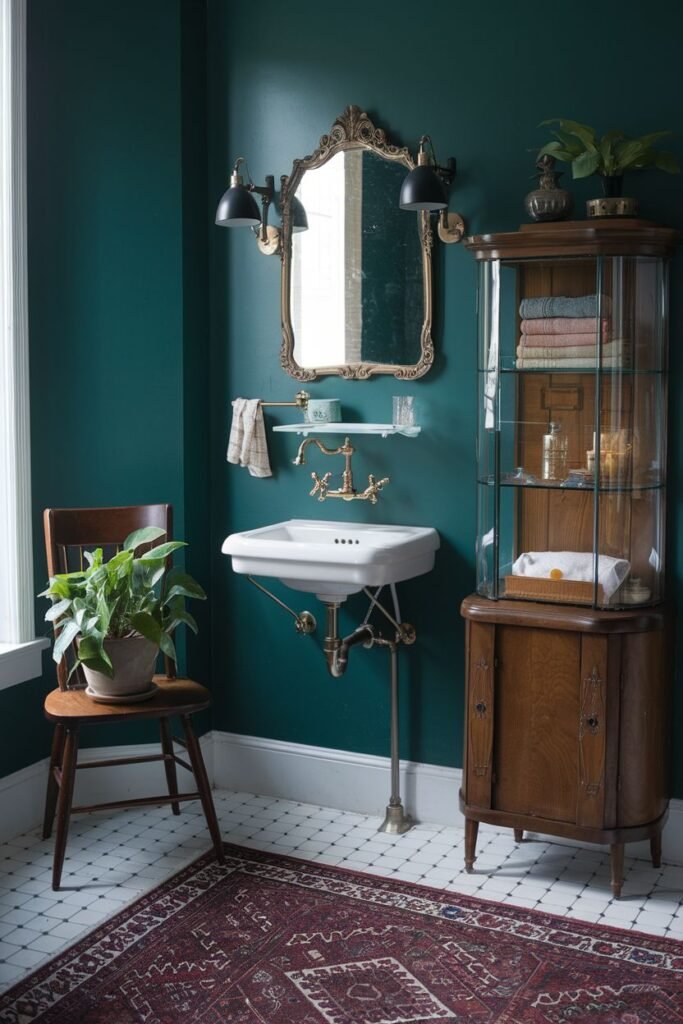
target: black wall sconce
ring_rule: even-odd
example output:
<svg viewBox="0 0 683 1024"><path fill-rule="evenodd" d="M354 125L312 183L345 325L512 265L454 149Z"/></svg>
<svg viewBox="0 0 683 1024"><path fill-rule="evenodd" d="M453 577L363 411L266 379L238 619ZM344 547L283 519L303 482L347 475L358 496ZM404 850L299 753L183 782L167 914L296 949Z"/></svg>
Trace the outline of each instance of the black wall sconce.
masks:
<svg viewBox="0 0 683 1024"><path fill-rule="evenodd" d="M445 244L458 243L465 233L465 222L459 213L448 213L448 201L447 190L451 185L456 173L456 160L450 157L444 167L437 164L433 146L429 135L423 135L419 141L419 148L416 167L408 173L402 184L399 202L400 209L415 211L439 212L438 236ZM431 150L431 159L425 148L428 142Z"/></svg>
<svg viewBox="0 0 683 1024"><path fill-rule="evenodd" d="M239 170L241 162L247 167L245 157L238 157L233 168L230 179L230 186L220 199L216 213L215 222L218 226L229 227L252 227L257 237L258 248L264 255L275 255L279 253L281 244L279 228L268 225L268 211L274 197L274 176L265 176L265 186L256 186L249 175L249 182L245 185ZM254 194L261 196L261 213L259 209Z"/></svg>

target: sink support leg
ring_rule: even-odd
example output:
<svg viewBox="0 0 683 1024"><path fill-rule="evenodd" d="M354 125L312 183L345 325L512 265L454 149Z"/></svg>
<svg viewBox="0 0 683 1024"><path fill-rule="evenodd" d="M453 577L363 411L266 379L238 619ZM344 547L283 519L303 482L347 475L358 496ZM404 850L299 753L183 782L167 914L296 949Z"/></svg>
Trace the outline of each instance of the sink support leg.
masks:
<svg viewBox="0 0 683 1024"><path fill-rule="evenodd" d="M377 831L392 834L402 834L411 829L414 823L411 817L405 813L400 796L399 728L398 656L397 642L388 642L390 656L391 676L391 794L384 821Z"/></svg>

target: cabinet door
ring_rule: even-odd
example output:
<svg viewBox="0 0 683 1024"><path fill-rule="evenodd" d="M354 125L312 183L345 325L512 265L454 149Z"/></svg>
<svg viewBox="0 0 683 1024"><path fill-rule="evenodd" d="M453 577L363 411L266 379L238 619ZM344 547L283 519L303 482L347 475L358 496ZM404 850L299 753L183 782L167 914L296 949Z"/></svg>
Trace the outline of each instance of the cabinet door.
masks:
<svg viewBox="0 0 683 1024"><path fill-rule="evenodd" d="M573 823L576 817L579 764L577 735L580 709L581 634L573 632L502 625L496 628L496 666L493 806L499 810Z"/></svg>
<svg viewBox="0 0 683 1024"><path fill-rule="evenodd" d="M615 636L610 642L606 636L586 635L582 636L582 655L580 679L580 712L578 726L579 760L579 773L576 818L577 824L595 828L612 827L616 824L616 785L619 665L621 639Z"/></svg>

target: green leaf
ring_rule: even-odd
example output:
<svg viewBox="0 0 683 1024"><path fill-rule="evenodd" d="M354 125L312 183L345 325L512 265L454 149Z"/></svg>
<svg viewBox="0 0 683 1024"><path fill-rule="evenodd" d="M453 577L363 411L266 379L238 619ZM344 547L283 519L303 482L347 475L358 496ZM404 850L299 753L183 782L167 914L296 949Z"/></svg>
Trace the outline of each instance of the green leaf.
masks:
<svg viewBox="0 0 683 1024"><path fill-rule="evenodd" d="M631 167L637 166L639 160L646 157L650 148L648 144L640 140L630 140L617 144L615 154L619 170L623 171Z"/></svg>
<svg viewBox="0 0 683 1024"><path fill-rule="evenodd" d="M166 531L159 527L149 526L133 531L125 540L123 546L125 550L133 551L142 544L149 543L166 535Z"/></svg>
<svg viewBox="0 0 683 1024"><path fill-rule="evenodd" d="M129 550L125 549L111 558L106 564L106 567L109 572L120 572L121 568L125 568L129 572L133 561L133 552Z"/></svg>
<svg viewBox="0 0 683 1024"><path fill-rule="evenodd" d="M147 639L160 646L163 632L161 626L153 616L146 612L138 612L130 617L131 624L138 633Z"/></svg>
<svg viewBox="0 0 683 1024"><path fill-rule="evenodd" d="M90 568L98 568L101 566L103 558L103 552L101 548L97 548L94 552L85 551L84 556Z"/></svg>
<svg viewBox="0 0 683 1024"><path fill-rule="evenodd" d="M140 561L148 561L152 560L165 559L173 552L183 547L187 546L186 542L178 541L174 541L165 543L149 550L141 556Z"/></svg>
<svg viewBox="0 0 683 1024"><path fill-rule="evenodd" d="M567 162L571 162L574 158L576 154L561 145L561 143L556 141L551 141L541 148L538 152L536 158L537 162L543 155L550 155L561 161Z"/></svg>
<svg viewBox="0 0 683 1024"><path fill-rule="evenodd" d="M556 118L541 122L541 125L545 125L558 123L562 132L568 133L579 138L587 150L592 151L596 151L595 131L590 127L574 121Z"/></svg>
<svg viewBox="0 0 683 1024"><path fill-rule="evenodd" d="M67 579L54 577L50 579L48 588L37 596L42 597L51 597L68 598L72 597L74 588Z"/></svg>
<svg viewBox="0 0 683 1024"><path fill-rule="evenodd" d="M676 157L671 152L664 151L657 152L653 162L656 167L668 173L680 173L680 165Z"/></svg>
<svg viewBox="0 0 683 1024"><path fill-rule="evenodd" d="M182 623L186 624L193 632L196 636L198 633L198 626L193 616L189 612L179 609L172 612L172 617L169 623L166 627L167 632L170 633L174 631L176 627Z"/></svg>
<svg viewBox="0 0 683 1024"><path fill-rule="evenodd" d="M78 660L80 661L89 668L108 676L108 677L113 678L114 674L113 668L102 659L96 658L89 658L87 659L83 658Z"/></svg>
<svg viewBox="0 0 683 1024"><path fill-rule="evenodd" d="M632 141L637 141L649 147L655 142L662 138L671 137L674 133L670 130L666 130L647 134Z"/></svg>
<svg viewBox="0 0 683 1024"><path fill-rule="evenodd" d="M160 639L160 648L164 654L175 662L177 662L177 656L173 642L170 636L166 633L162 631Z"/></svg>
<svg viewBox="0 0 683 1024"><path fill-rule="evenodd" d="M147 579L147 585L152 588L162 579L166 571L166 567L165 563L163 563L155 568L153 567Z"/></svg>
<svg viewBox="0 0 683 1024"><path fill-rule="evenodd" d="M583 144L579 141L577 141L576 137L566 132L559 130L553 130L553 133L567 151L572 153L574 158L575 157L585 150Z"/></svg>
<svg viewBox="0 0 683 1024"><path fill-rule="evenodd" d="M596 151L594 152L587 152L576 158L572 163L572 175L574 179L586 177L596 172L600 161L600 154Z"/></svg>
<svg viewBox="0 0 683 1024"><path fill-rule="evenodd" d="M55 642L53 653L53 660L58 664L62 659L63 655L80 631L79 625L74 620L69 620L62 628Z"/></svg>
<svg viewBox="0 0 683 1024"><path fill-rule="evenodd" d="M200 599L206 599L206 594L202 587L188 574L178 569L173 569L166 578L167 591L163 599L163 604L166 605L176 596L182 596Z"/></svg>
<svg viewBox="0 0 683 1024"><path fill-rule="evenodd" d="M52 605L45 614L45 621L53 622L72 606L72 602L69 598L65 598Z"/></svg>
<svg viewBox="0 0 683 1024"><path fill-rule="evenodd" d="M599 149L602 163L601 172L606 175L614 175L617 167L613 144L614 140L605 135L600 142Z"/></svg>
<svg viewBox="0 0 683 1024"><path fill-rule="evenodd" d="M94 667L91 662L96 661L100 661L107 666L108 670L106 674L110 676L113 675L113 666L109 656L104 648L102 634L86 636L82 638L78 645L78 659L90 667Z"/></svg>

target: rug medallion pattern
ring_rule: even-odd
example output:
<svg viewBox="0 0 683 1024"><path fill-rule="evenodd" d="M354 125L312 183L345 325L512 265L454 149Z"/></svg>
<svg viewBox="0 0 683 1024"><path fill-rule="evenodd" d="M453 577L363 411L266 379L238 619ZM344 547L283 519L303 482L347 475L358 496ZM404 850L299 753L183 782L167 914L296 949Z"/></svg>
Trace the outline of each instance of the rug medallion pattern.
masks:
<svg viewBox="0 0 683 1024"><path fill-rule="evenodd" d="M0 997L0 1024L351 1024L423 1024L453 1021L483 1024L683 1024L683 944L587 924L409 884L228 846L226 863L221 866L206 855Z"/></svg>

